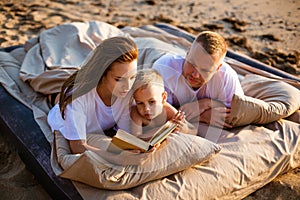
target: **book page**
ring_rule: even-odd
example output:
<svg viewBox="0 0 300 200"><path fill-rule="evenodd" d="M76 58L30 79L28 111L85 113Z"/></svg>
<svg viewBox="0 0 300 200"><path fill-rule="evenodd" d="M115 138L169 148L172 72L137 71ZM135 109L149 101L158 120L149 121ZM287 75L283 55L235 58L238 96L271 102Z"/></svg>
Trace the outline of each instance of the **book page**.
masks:
<svg viewBox="0 0 300 200"><path fill-rule="evenodd" d="M116 134L112 139L112 143L121 148L125 150L128 150L139 149L143 151L147 151L149 148L150 144L123 130L119 129Z"/></svg>
<svg viewBox="0 0 300 200"><path fill-rule="evenodd" d="M149 142L151 146L153 146L158 143L162 142L176 127L177 125L174 123L172 123L168 121L168 122L163 125L154 135Z"/></svg>

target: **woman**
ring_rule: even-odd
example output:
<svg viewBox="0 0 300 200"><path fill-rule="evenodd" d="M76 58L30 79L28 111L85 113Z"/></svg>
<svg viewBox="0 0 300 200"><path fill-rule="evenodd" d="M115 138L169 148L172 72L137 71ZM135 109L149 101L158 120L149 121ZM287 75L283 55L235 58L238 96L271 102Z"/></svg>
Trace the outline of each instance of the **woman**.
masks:
<svg viewBox="0 0 300 200"><path fill-rule="evenodd" d="M81 69L77 71L68 78L63 85L61 90L59 103L52 108L48 115L48 122L51 127L52 131L57 130L69 141L69 145L72 153L82 153L86 150L90 150L96 152L103 158L113 163L125 165L128 164L139 164L147 158L147 154L141 154L125 151L118 155L109 153L99 147L95 147L88 144L86 134L93 133L99 133L104 134L104 131L112 128L117 124L121 129L129 130L129 125L128 94L135 79L137 68L137 64L138 52L136 44L130 38L124 37L114 37L105 40L94 50L87 62L82 65Z"/></svg>

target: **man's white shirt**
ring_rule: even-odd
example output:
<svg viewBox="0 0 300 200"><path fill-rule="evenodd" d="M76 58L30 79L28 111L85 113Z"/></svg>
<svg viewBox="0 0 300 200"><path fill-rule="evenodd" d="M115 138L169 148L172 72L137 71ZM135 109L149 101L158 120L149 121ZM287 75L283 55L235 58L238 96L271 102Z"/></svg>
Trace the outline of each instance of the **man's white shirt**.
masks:
<svg viewBox="0 0 300 200"><path fill-rule="evenodd" d="M230 107L232 98L234 94L244 95L243 91L238 78L237 74L227 63L223 62L220 68L205 85L201 86L199 89L195 90L191 88L182 74L182 69L185 58L181 56L167 54L158 59L154 64L152 68L156 70L160 73L164 80L165 88L168 93L168 102L176 107L179 107L186 103L194 101L198 99L204 98L208 98L220 101L224 103L226 107Z"/></svg>

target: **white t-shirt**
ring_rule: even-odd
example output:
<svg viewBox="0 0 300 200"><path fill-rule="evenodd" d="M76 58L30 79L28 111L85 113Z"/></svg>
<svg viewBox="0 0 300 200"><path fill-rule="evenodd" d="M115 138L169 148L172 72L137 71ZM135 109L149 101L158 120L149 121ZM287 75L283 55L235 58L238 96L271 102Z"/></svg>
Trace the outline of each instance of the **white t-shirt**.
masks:
<svg viewBox="0 0 300 200"><path fill-rule="evenodd" d="M176 107L180 107L186 103L194 101L198 99L204 98L208 98L221 101L228 107L230 107L232 98L234 94L244 95L243 91L238 78L237 74L227 63L223 62L220 68L206 84L202 86L197 90L192 89L188 84L186 80L182 74L182 69L185 58L180 56L171 55L167 54L158 59L154 64L152 68L157 70L162 76L164 80L165 88L168 93L168 102Z"/></svg>
<svg viewBox="0 0 300 200"><path fill-rule="evenodd" d="M89 92L75 99L72 103L68 104L65 110L65 120L62 118L58 103L50 111L48 115L47 119L52 131L59 130L66 139L71 140L86 140L86 133L104 133L104 131L113 127L117 124L118 127L123 129L129 131L130 127L129 114L129 108L128 97L122 98L117 98L117 99L112 106L106 106L98 95L95 87Z"/></svg>

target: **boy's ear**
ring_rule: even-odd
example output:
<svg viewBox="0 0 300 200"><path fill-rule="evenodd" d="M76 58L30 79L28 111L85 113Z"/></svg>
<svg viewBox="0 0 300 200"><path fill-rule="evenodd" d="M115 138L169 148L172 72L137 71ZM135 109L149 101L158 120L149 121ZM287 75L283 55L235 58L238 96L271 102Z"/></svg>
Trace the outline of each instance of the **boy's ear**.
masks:
<svg viewBox="0 0 300 200"><path fill-rule="evenodd" d="M167 96L168 96L166 91L165 90L162 94L162 99L164 104L167 100Z"/></svg>

